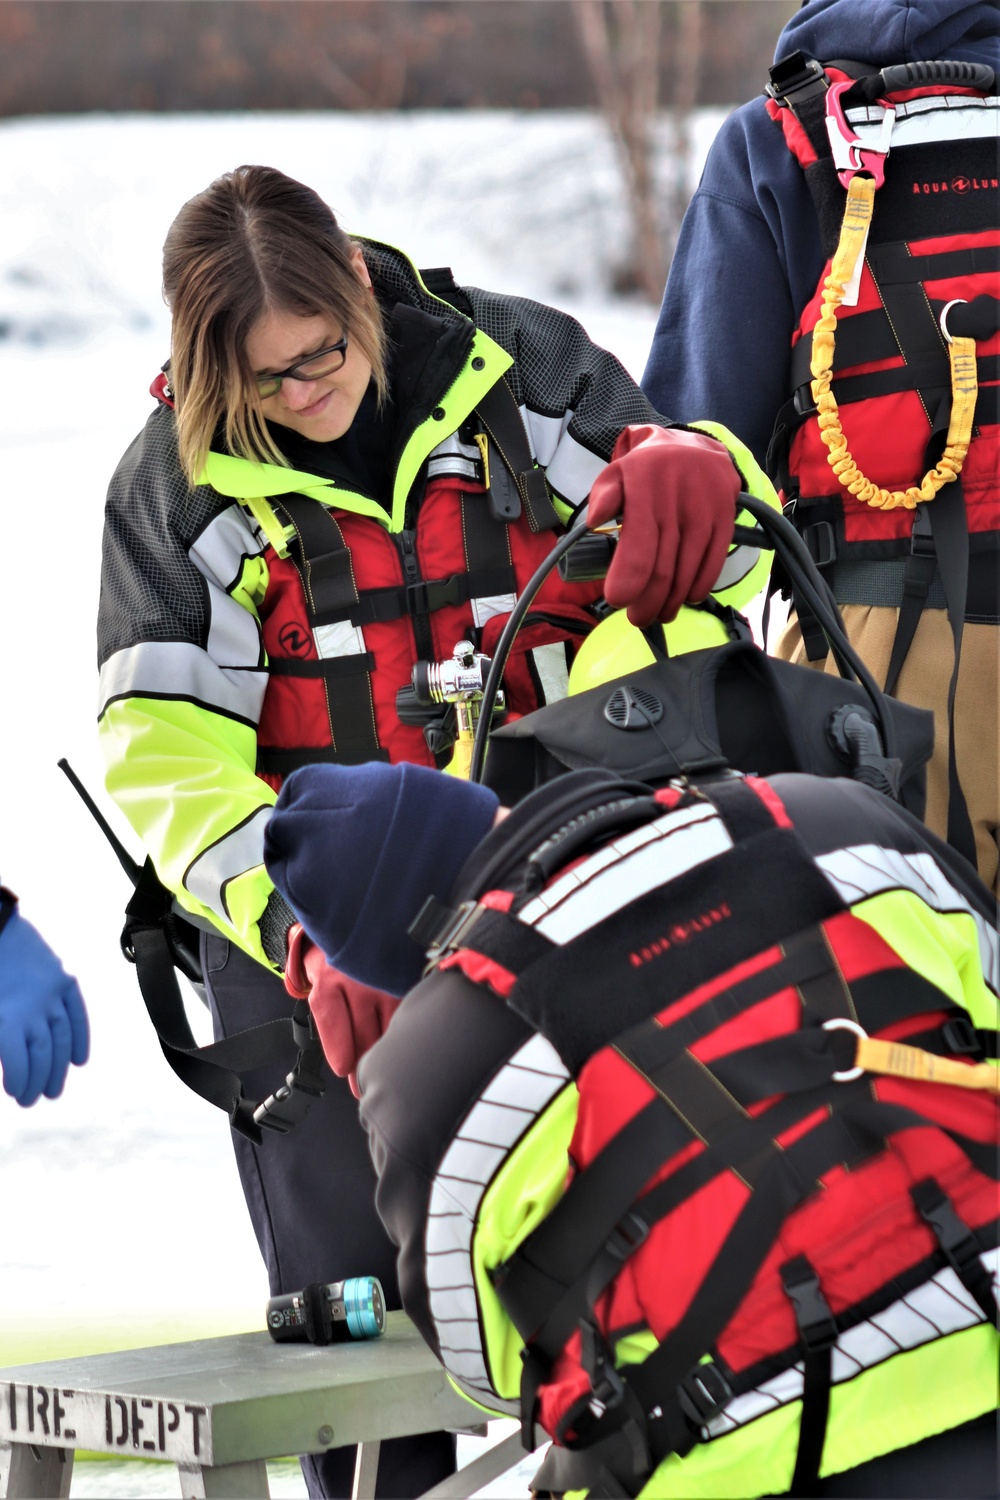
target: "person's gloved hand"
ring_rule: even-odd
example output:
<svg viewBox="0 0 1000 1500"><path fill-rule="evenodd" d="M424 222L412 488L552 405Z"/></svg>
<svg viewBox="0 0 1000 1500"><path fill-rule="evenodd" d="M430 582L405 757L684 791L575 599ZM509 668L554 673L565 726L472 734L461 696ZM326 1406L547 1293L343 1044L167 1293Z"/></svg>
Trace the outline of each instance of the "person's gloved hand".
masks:
<svg viewBox="0 0 1000 1500"><path fill-rule="evenodd" d="M644 425L625 428L617 439L609 465L599 474L591 490L587 513L590 528L622 516L621 533L605 583L605 597L614 608L627 607L628 620L637 627L673 620L684 602L700 602L709 594L721 571L733 536L741 477L724 444L702 433Z"/></svg>
<svg viewBox="0 0 1000 1500"><path fill-rule="evenodd" d="M399 998L351 979L329 964L320 949L314 945L300 924L296 923L289 931L284 983L292 997L307 999L326 1059L335 1074L347 1078L355 1097L360 1097L355 1072L360 1058L383 1034L400 1002Z"/></svg>
<svg viewBox="0 0 1000 1500"><path fill-rule="evenodd" d="M66 973L60 961L33 926L14 909L0 933L0 1055L4 1090L24 1108L33 1105L42 1094L51 1099L61 1094L69 1066L85 1064L90 1049L87 1013L76 979Z"/></svg>

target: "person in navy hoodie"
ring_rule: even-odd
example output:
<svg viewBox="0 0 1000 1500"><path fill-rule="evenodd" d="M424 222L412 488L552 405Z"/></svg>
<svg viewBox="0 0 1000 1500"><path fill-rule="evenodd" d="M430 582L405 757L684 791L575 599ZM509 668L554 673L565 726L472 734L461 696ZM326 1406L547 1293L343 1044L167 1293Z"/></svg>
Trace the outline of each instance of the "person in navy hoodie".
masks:
<svg viewBox="0 0 1000 1500"><path fill-rule="evenodd" d="M779 111L760 95L728 117L712 145L701 181L682 226L642 384L653 405L689 422L710 411L765 461L776 418L796 383L790 354L796 332L806 333L828 254L805 173L786 141ZM967 600L954 719L957 772L969 811L979 873L988 886L997 883L1000 780L996 750L998 660L997 469L995 396L981 370L975 430L962 479L971 536ZM776 63L800 52L825 64L848 58L874 73L890 64L939 59L987 64L1000 74L1000 14L995 0L807 0L778 37ZM883 682L889 666L913 511L867 511L859 522L876 541L853 551L868 552L868 559L847 559L840 530L837 558L828 573L854 643ZM927 822L940 835L948 828L948 690L954 656L952 635L938 572L894 689L898 697L935 711L937 747L929 772ZM975 152L991 153L992 167L974 183L984 191L930 201L925 211L942 213L941 235L951 232L942 215L973 203L986 232L977 237L993 247L998 239L995 141L967 139L953 145L957 183ZM939 282L926 294L937 318L937 298L988 295L996 308L996 269L943 293ZM794 620L776 650L787 659L807 659L800 632ZM852 446L866 417L857 404L843 406L843 426ZM891 426L868 413L869 443L876 450ZM880 484L917 484L921 473L881 476L873 466L869 476ZM876 193L874 227L902 154L887 159L885 196ZM996 330L976 345L981 364L1000 347ZM837 491L838 481L827 473L822 492ZM911 432L921 456L927 433L919 434ZM860 503L841 490L845 510ZM998 111L978 109L980 119L996 118Z"/></svg>

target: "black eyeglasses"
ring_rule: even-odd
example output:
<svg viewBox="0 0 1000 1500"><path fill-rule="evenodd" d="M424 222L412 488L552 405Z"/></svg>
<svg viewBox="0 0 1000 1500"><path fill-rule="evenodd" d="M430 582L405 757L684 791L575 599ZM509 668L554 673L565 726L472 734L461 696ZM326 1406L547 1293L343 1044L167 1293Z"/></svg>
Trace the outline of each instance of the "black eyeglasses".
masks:
<svg viewBox="0 0 1000 1500"><path fill-rule="evenodd" d="M290 379L307 382L323 378L339 370L345 362L349 336L345 334L340 340L282 371L256 377L261 398L266 399L278 393L283 380Z"/></svg>

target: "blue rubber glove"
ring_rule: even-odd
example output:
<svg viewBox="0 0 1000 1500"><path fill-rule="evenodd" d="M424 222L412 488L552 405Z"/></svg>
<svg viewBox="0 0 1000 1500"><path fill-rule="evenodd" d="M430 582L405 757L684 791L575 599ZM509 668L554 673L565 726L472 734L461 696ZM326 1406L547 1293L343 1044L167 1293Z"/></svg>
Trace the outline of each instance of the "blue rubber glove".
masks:
<svg viewBox="0 0 1000 1500"><path fill-rule="evenodd" d="M33 926L14 909L0 933L0 1056L4 1090L24 1108L33 1105L42 1094L53 1099L61 1093L70 1063L82 1066L89 1054L89 1029L86 1009L75 978L66 974L60 961Z"/></svg>

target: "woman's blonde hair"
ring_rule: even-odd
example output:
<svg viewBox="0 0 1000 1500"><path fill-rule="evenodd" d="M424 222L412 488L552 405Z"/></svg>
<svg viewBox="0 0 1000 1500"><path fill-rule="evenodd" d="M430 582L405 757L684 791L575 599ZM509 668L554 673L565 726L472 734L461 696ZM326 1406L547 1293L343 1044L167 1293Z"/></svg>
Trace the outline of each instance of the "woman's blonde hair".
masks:
<svg viewBox="0 0 1000 1500"><path fill-rule="evenodd" d="M337 329L349 335L371 365L380 396L385 396L385 334L377 300L359 277L351 259L356 244L341 230L330 207L311 189L272 168L245 164L222 176L183 206L169 229L163 252L163 293L172 315L170 383L175 399L180 460L186 476L195 484L220 424L228 451L261 462L286 463L268 432L255 375L244 352L247 338L259 318L273 312L327 316Z"/></svg>

